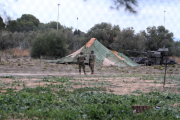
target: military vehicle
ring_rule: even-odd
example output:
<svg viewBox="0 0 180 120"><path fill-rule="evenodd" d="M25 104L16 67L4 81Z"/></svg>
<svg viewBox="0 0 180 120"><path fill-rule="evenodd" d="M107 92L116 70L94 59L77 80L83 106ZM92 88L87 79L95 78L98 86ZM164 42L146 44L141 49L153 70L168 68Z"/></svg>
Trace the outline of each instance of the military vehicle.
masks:
<svg viewBox="0 0 180 120"><path fill-rule="evenodd" d="M143 54L145 57L146 58L139 57L135 57L131 58L132 60L140 64L143 64L151 66L152 65L159 65L166 64L166 57L167 59L167 64L176 64L175 60L171 59L172 58L167 58L168 54L168 50L169 52L168 48L164 48L166 47L162 48L159 48L158 51L150 51L150 50L146 52L142 52L138 51L127 50L127 51L137 53Z"/></svg>

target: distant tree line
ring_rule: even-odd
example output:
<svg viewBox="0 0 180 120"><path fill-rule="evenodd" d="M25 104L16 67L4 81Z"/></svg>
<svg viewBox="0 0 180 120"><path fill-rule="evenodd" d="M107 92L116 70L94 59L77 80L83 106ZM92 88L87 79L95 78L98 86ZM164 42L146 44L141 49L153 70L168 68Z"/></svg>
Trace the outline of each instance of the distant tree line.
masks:
<svg viewBox="0 0 180 120"><path fill-rule="evenodd" d="M59 22L57 31L57 22L53 21L46 23L40 23L39 19L32 15L28 14L23 14L21 17L15 20L8 20L6 24L5 24L0 16L0 50L5 50L11 48L15 48L19 47L23 49L31 49L31 56L37 58L42 55L49 56L55 56L62 57L70 53L75 51L81 47L93 37L100 41L103 45L109 49L121 52L128 56L140 56L140 54L133 54L126 51L127 50L132 50L136 49L138 51L146 51L148 50L155 51L159 48L164 46L169 48L169 55L180 56L180 41L173 41L173 33L166 29L162 26L153 26L149 27L145 30L140 31L139 33L135 33L135 31L132 27L120 29L120 25L113 25L109 23L101 22L103 23L96 24L85 33L78 29L73 31L73 28L62 26Z"/></svg>

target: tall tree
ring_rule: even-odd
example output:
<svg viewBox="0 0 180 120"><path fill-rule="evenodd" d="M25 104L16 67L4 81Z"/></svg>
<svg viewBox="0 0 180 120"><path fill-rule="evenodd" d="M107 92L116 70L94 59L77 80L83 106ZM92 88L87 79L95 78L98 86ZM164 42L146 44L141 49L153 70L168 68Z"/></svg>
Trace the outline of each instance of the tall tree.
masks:
<svg viewBox="0 0 180 120"><path fill-rule="evenodd" d="M147 28L147 32L145 31L141 31L142 36L143 35L146 42L146 50L150 50L154 51L158 50L158 48L164 47L164 46L168 48L169 48L169 54L172 55L172 49L171 49L173 46L173 33L166 29L165 28L164 26L157 26L159 27L152 26L154 27L149 27Z"/></svg>
<svg viewBox="0 0 180 120"><path fill-rule="evenodd" d="M26 32L31 31L37 29L38 26L40 22L39 23L39 18L38 20L35 16L28 14L24 14L21 16L22 17L17 19L18 27L19 31L28 31Z"/></svg>
<svg viewBox="0 0 180 120"><path fill-rule="evenodd" d="M17 21L15 20L9 20L7 23L6 27L8 31L11 31L13 33L17 31L18 32L19 31L19 27Z"/></svg>
<svg viewBox="0 0 180 120"><path fill-rule="evenodd" d="M88 31L86 35L87 39L89 40L89 39L94 37L94 38L98 39L101 43L107 47L111 47L108 45L111 44L114 40L114 39L120 31L119 25L115 25L113 26L109 23L101 22L103 23L97 24Z"/></svg>
<svg viewBox="0 0 180 120"><path fill-rule="evenodd" d="M119 33L116 38L114 42L110 45L111 47L112 48L117 51L120 52L121 52L127 55L133 56L132 54L126 51L127 50L133 50L135 49L139 51L144 51L144 47L145 43L143 39L143 36L142 35L138 33L139 34L135 34L135 30L132 28L126 28L124 29L120 32Z"/></svg>
<svg viewBox="0 0 180 120"><path fill-rule="evenodd" d="M0 15L0 30L4 29L5 27L5 23L3 21L2 17Z"/></svg>
<svg viewBox="0 0 180 120"><path fill-rule="evenodd" d="M55 21L51 21L48 23L40 23L38 27L39 30L43 30L51 28L56 29L57 29L57 22ZM58 30L62 29L63 27L58 21Z"/></svg>

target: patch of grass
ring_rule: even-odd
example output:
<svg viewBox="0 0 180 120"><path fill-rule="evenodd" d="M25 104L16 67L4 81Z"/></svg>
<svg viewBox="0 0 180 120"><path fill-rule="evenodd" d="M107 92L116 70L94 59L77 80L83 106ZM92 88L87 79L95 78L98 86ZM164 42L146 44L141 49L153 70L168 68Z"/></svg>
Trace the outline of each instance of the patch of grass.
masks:
<svg viewBox="0 0 180 120"><path fill-rule="evenodd" d="M161 70L163 70L163 67L161 66L158 68Z"/></svg>
<svg viewBox="0 0 180 120"><path fill-rule="evenodd" d="M155 65L154 64L154 69L159 69L159 66Z"/></svg>
<svg viewBox="0 0 180 120"><path fill-rule="evenodd" d="M155 79L153 83L155 83L156 85L157 81Z"/></svg>
<svg viewBox="0 0 180 120"><path fill-rule="evenodd" d="M110 92L114 92L114 90L110 89L109 90Z"/></svg>
<svg viewBox="0 0 180 120"><path fill-rule="evenodd" d="M43 69L46 69L47 67L46 63L43 67Z"/></svg>
<svg viewBox="0 0 180 120"><path fill-rule="evenodd" d="M6 76L4 78L16 79L15 78L14 76Z"/></svg>
<svg viewBox="0 0 180 120"><path fill-rule="evenodd" d="M173 71L167 71L168 74L173 74Z"/></svg>
<svg viewBox="0 0 180 120"><path fill-rule="evenodd" d="M106 88L104 87L83 87L85 88L80 88L74 89L74 93L82 93L88 91L106 91Z"/></svg>
<svg viewBox="0 0 180 120"><path fill-rule="evenodd" d="M141 94L144 93L140 90L135 90L137 91L132 91L131 93Z"/></svg>
<svg viewBox="0 0 180 120"><path fill-rule="evenodd" d="M73 85L81 85L83 83L79 82L74 82Z"/></svg>
<svg viewBox="0 0 180 120"><path fill-rule="evenodd" d="M137 69L135 68L137 67L132 67L133 70Z"/></svg>
<svg viewBox="0 0 180 120"><path fill-rule="evenodd" d="M5 65L5 63L4 62L0 62L0 65Z"/></svg>
<svg viewBox="0 0 180 120"><path fill-rule="evenodd" d="M174 65L173 63L172 67L176 67L175 63Z"/></svg>
<svg viewBox="0 0 180 120"><path fill-rule="evenodd" d="M79 69L79 66L75 66L75 69Z"/></svg>

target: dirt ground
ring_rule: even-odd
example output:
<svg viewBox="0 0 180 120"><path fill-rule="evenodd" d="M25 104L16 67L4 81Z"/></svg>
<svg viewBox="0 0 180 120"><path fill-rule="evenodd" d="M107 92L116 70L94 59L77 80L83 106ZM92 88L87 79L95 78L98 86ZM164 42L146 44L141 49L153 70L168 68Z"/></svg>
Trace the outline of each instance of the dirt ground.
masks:
<svg viewBox="0 0 180 120"><path fill-rule="evenodd" d="M71 86L68 86L67 89L72 90L70 89L89 87L101 87L106 88L106 92L110 93L119 94L137 94L142 91L143 92L149 92L154 90L171 92L180 93L180 65L173 65L175 66L170 65L167 67L166 84L163 90L164 73L165 69L164 66L150 66L128 67L95 67L95 74L90 76L90 71L89 66L86 66L87 77L83 74L79 75L79 70L77 64L62 64L48 63L48 60L32 59L24 57L25 58L11 59L2 59L0 65L0 84L1 92L5 92L7 88L15 88L17 91L23 89L24 86L29 87L43 86L47 86L48 84L52 84L56 85L61 83L54 81L44 81L44 78L47 77L51 78L53 76L58 77L67 76L71 76Z"/></svg>

